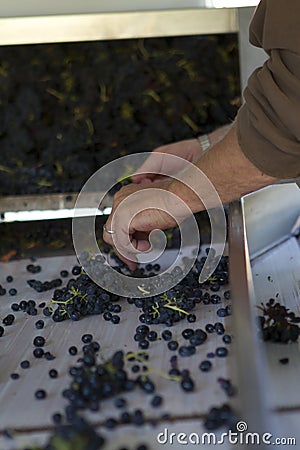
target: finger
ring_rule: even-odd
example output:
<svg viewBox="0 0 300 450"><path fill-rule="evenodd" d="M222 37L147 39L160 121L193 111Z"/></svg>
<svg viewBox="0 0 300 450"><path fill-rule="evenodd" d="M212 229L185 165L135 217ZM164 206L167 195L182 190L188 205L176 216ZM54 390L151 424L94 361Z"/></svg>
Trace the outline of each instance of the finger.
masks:
<svg viewBox="0 0 300 450"><path fill-rule="evenodd" d="M133 271L137 268L138 262L136 257L135 254L131 253L130 258L126 258L125 254L120 253L114 248L115 253L116 253L121 260L127 265L129 269ZM137 239L133 238L132 240L132 244L134 248L136 248L137 252L147 252L151 249L151 245L147 239Z"/></svg>
<svg viewBox="0 0 300 450"><path fill-rule="evenodd" d="M150 251L152 246L151 245L148 239L139 239L133 238L132 241L132 245L136 248L138 252L146 252Z"/></svg>
<svg viewBox="0 0 300 450"><path fill-rule="evenodd" d="M137 247L137 240L133 238L133 234L118 226L116 234L113 237L113 248L127 260L131 260L136 263L136 254L140 252Z"/></svg>
<svg viewBox="0 0 300 450"><path fill-rule="evenodd" d="M137 177L139 176L137 176L133 178L133 182L137 184L150 183L156 179L154 178L152 179L148 177L143 175L143 177L139 178Z"/></svg>
<svg viewBox="0 0 300 450"><path fill-rule="evenodd" d="M103 226L102 235L103 240L108 244L112 246L113 246L113 237L114 231L113 233L109 233L109 231L113 231L115 230L111 230L111 214Z"/></svg>
<svg viewBox="0 0 300 450"><path fill-rule="evenodd" d="M133 174L131 177L132 182L138 184L148 182L152 182L156 177L157 176L156 173L143 173L139 174ZM140 168L139 171L141 170Z"/></svg>
<svg viewBox="0 0 300 450"><path fill-rule="evenodd" d="M133 259L129 259L124 256L124 255L120 253L114 248L114 250L119 259L126 264L128 268L132 271L134 271L137 267L138 263L134 256L133 255Z"/></svg>
<svg viewBox="0 0 300 450"><path fill-rule="evenodd" d="M148 174L145 178L139 179L141 180L134 182L137 184L154 183L152 182L160 181L164 180L168 178L169 177L165 175L155 174L153 178L151 180L148 176Z"/></svg>
<svg viewBox="0 0 300 450"><path fill-rule="evenodd" d="M113 238L114 234L110 234L105 230L110 230L111 224L110 226L111 220L110 216L105 225L105 227L103 227L103 239L107 244L111 245L118 258L126 264L130 270L134 271L137 267L137 263L136 259L134 255L131 255L131 259L127 258L126 257L126 256L119 252L118 251L115 245Z"/></svg>
<svg viewBox="0 0 300 450"><path fill-rule="evenodd" d="M133 236L134 239L141 240L145 240L149 241L149 232L140 231L136 231Z"/></svg>
<svg viewBox="0 0 300 450"><path fill-rule="evenodd" d="M130 270L135 270L137 266L137 260L134 252L144 251L139 249L138 240L134 240L134 243L131 242L132 238L130 234L126 234L123 229L115 224L113 230L111 225L113 213L111 214L108 219L103 228L103 240L107 243L113 247L114 251L117 255L121 261L122 261L128 266ZM140 233L140 237L144 239L147 243L147 233ZM122 252L120 250L120 242L126 242L125 249L123 244ZM145 244L141 244L141 248L148 249L149 245ZM113 231L113 234L109 233L109 231Z"/></svg>
<svg viewBox="0 0 300 450"><path fill-rule="evenodd" d="M112 235L109 234L104 230L103 229L102 236L103 241L112 246L113 246L113 244Z"/></svg>

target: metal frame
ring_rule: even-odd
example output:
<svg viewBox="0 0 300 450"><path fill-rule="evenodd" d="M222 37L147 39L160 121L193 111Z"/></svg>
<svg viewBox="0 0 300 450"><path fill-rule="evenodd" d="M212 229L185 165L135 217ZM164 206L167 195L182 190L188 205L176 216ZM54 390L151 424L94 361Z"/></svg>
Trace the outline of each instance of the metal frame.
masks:
<svg viewBox="0 0 300 450"><path fill-rule="evenodd" d="M254 280L251 263L257 256L265 252L271 253L273 248L277 249L284 240L288 240L292 237L294 225L300 213L300 192L295 182L284 185L275 185L247 195L240 200L232 203L229 208L229 229L230 277L233 306L233 330L236 337L234 344L235 357L233 370L239 392L235 402L241 419L246 421L250 431L263 434L267 431L279 434L284 431L280 426L280 418L275 413L270 392L266 389L270 384L270 378L275 370L273 365L272 370L266 362L266 348L259 339L255 319L255 306L259 301L256 297L258 279ZM261 444L250 448L263 449L267 448ZM247 445L240 447L246 450ZM291 257L287 251L286 257ZM265 278L261 282L266 282ZM291 385L291 389L296 387Z"/></svg>
<svg viewBox="0 0 300 450"><path fill-rule="evenodd" d="M140 0L127 0L123 2L116 0L108 2L104 0L88 0L84 2L77 0L54 0L47 2L37 2L33 0L13 0L9 2L0 0L0 45L9 45L60 42L85 41L105 39L122 39L146 37L179 36L198 34L223 33L238 32L238 8L256 5L259 0L151 0L151 2L144 2Z"/></svg>
<svg viewBox="0 0 300 450"><path fill-rule="evenodd" d="M251 70L259 64L255 53L260 51L249 44L247 29L254 10L251 6L256 5L259 0L152 0L151 5L140 0L127 0L120 5L119 0L113 0L108 3L106 0L88 0L84 3L79 0L54 0L46 3L33 0L25 0L21 3L17 0L6 1L0 0L0 45L11 45L58 42L85 41L109 39L124 39L128 38L178 36L201 34L239 32L241 78L243 88ZM26 196L14 196L0 197L0 222L5 220L5 212L42 211L68 210L65 216L69 217L69 211L74 207L74 199L78 193Z"/></svg>
<svg viewBox="0 0 300 450"><path fill-rule="evenodd" d="M242 202L245 221L247 240L250 258L252 260L276 246L285 240L290 238L292 233L293 228L300 214L300 191L295 182L273 185L243 197Z"/></svg>
<svg viewBox="0 0 300 450"><path fill-rule="evenodd" d="M65 193L63 194L29 195L9 196L0 197L0 223L19 221L27 221L68 218L73 217L78 193ZM112 203L112 196L99 192L90 192L81 194L81 207L76 209L76 215L82 214L84 216L110 214ZM90 205L98 205L99 199L103 199L96 212L95 207Z"/></svg>
<svg viewBox="0 0 300 450"><path fill-rule="evenodd" d="M7 45L62 42L103 40L156 37L177 36L200 34L232 33L237 31L238 25L236 9L194 9L182 10L139 11L112 13L103 13L44 16L16 17L0 18L0 45Z"/></svg>
<svg viewBox="0 0 300 450"><path fill-rule="evenodd" d="M254 295L249 255L245 230L245 220L240 200L230 204L229 213L229 237L231 290L233 302L233 329L235 338L234 345L235 358L233 362L233 375L239 390L235 401L235 405L241 420L247 423L249 431L262 434L273 429L272 418L269 413L264 387L267 379L266 367L263 363L262 354L257 335L254 331L255 325L251 303L251 299ZM262 444L250 448L259 449L267 448ZM241 445L241 449L249 447Z"/></svg>

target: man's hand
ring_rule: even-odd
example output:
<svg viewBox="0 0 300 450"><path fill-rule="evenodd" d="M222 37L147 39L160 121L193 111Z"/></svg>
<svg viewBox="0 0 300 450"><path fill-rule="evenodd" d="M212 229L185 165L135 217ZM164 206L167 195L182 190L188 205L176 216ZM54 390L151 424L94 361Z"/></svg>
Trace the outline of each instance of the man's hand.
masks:
<svg viewBox="0 0 300 450"><path fill-rule="evenodd" d="M277 180L263 173L246 158L239 145L235 123L224 137L198 160L196 164L192 164L183 171L178 179L166 177L164 181L157 181L145 183L139 185L133 184L124 187L115 195L112 212L106 224L106 229L114 233L110 234L104 231L104 240L113 246L120 257L131 269L136 269L136 254L140 251L144 252L150 250L149 235L152 230L159 229L163 230L173 227L182 222L189 214L220 206L218 202L227 203L257 189L273 183ZM188 164L178 158L180 164L184 167ZM169 155L166 161L172 160ZM211 184L215 188L212 192ZM214 194L217 190L218 196ZM181 170L176 167L176 171Z"/></svg>
<svg viewBox="0 0 300 450"><path fill-rule="evenodd" d="M112 211L105 225L103 233L103 240L112 246L122 261L126 263L131 270L135 269L137 265L136 254L140 252L146 252L151 250L151 245L149 241L149 236L150 232L156 229L164 230L175 226L182 221L188 214L187 210L181 202L176 201L176 197L169 191L170 181L168 180L158 182L144 183L140 186L133 184L128 185L122 188L115 194ZM112 231L111 235L106 230Z"/></svg>

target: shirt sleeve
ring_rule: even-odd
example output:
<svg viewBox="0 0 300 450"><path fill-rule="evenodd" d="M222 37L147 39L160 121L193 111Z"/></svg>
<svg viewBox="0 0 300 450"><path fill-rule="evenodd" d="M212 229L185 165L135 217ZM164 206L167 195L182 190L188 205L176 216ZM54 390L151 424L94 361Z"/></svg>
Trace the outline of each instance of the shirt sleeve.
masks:
<svg viewBox="0 0 300 450"><path fill-rule="evenodd" d="M300 176L300 0L261 0L250 26L250 40L254 45L262 47L269 54L269 58L262 67L255 70L249 79L244 94L245 103L240 109L237 116L237 128L239 144L246 157L259 169L265 174L279 178L295 178Z"/></svg>

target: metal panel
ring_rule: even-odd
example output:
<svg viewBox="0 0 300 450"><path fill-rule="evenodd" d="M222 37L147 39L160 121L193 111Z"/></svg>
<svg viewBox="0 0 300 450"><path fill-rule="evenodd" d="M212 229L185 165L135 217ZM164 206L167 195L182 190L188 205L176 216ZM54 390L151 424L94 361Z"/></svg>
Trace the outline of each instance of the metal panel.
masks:
<svg viewBox="0 0 300 450"><path fill-rule="evenodd" d="M297 313L300 305L300 248L296 238L290 238L263 255L255 259L252 264L253 280L256 303L258 306L261 301L265 302L271 298L274 298L292 311ZM272 408L281 409L285 408L289 409L298 408L300 411L300 391L298 385L300 367L299 348L298 344L285 345L278 343L267 342L264 344L266 356L265 361L270 369L270 374L268 388L272 404ZM282 358L288 358L290 363L283 365L278 361Z"/></svg>
<svg viewBox="0 0 300 450"><path fill-rule="evenodd" d="M35 220L59 219L73 217L75 205L78 193L69 193L64 194L31 195L9 196L0 197L0 222L26 221ZM110 213L112 202L112 197L108 195L104 196L102 192L89 192L82 195L81 207L77 207L77 214L84 216L108 214ZM101 197L104 200L99 204ZM95 209L95 205L99 205L97 209Z"/></svg>
<svg viewBox="0 0 300 450"><path fill-rule="evenodd" d="M188 10L171 10L135 12L107 13L60 15L56 15L29 17L9 17L0 19L0 45L58 42L81 41L137 38L144 37L181 36L186 35L237 32L236 9L190 9Z"/></svg>
<svg viewBox="0 0 300 450"><path fill-rule="evenodd" d="M293 227L300 214L300 191L295 182L288 184L280 184L267 187L244 197L242 201L244 210L245 217L247 241L249 250L250 258L252 259L290 236Z"/></svg>
<svg viewBox="0 0 300 450"><path fill-rule="evenodd" d="M229 237L230 265L230 278L233 306L233 330L236 338L234 343L235 359L235 366L234 375L236 379L236 384L239 389L239 394L236 400L236 406L243 421L246 421L250 432L254 432L262 434L269 430L277 430L273 422L274 418L270 415L265 390L267 377L266 366L262 363L263 357L258 341L257 333L253 332L255 327L252 304L253 290L250 264L245 235L245 226L241 203L237 201L230 204L229 215L230 220L229 227L230 233ZM267 448L263 444L250 448ZM246 449L247 445L240 447Z"/></svg>
<svg viewBox="0 0 300 450"><path fill-rule="evenodd" d="M32 195L0 196L0 213L25 211L44 210L74 209L78 194L79 193L63 193L61 194L52 194ZM101 205L102 208L109 206L111 206L112 196L104 196L104 193L100 192L90 192L82 194L83 202L84 207L88 208L92 205L94 205L103 198Z"/></svg>
<svg viewBox="0 0 300 450"><path fill-rule="evenodd" d="M246 227L245 227L251 264L254 295L252 300L254 308L262 302L266 303L270 298L274 298L291 310L298 313L300 305L300 246L296 238L291 234L299 228L294 226L300 216L300 191L296 183L291 183L271 186L243 198L243 211ZM270 369L270 374L268 386L272 407L277 409L288 408L300 408L300 391L296 388L300 370L299 347L295 345L285 346L281 344L264 343L265 360ZM279 364L279 358L288 357L290 362L285 368ZM284 379L285 389L280 388Z"/></svg>
<svg viewBox="0 0 300 450"><path fill-rule="evenodd" d="M139 323L140 310L133 305L129 305L125 300L119 299L122 306L120 325L112 326L100 316L90 316L77 322L67 321L63 323L55 323L52 319L44 317L39 307L37 316L31 316L18 312L13 326L7 327L1 341L0 359L1 363L0 396L0 403L7 406L0 412L0 435L4 428L30 432L44 430L52 425L50 416L57 411L62 411L66 403L65 399L61 396L61 390L69 384L68 370L71 365L75 364L77 357L69 355L68 348L72 345L81 346L81 335L90 332L101 345L100 355L103 360L108 359L117 350L136 351L138 347L133 338L134 330ZM198 427L193 431L198 432L199 422L212 406L225 403L227 399L225 392L221 389L216 381L219 377L228 378L230 362L233 356L229 350L228 358L214 358L213 363L214 369L212 373L200 373L198 366L200 361L206 358L206 353L214 351L222 342L222 337L214 333L209 335L207 341L197 349L197 353L194 358L179 358L179 368L189 368L197 386L195 392L187 401L186 395L175 382L168 380L166 376L160 376L159 373L167 374L170 367L169 361L171 354L162 338L152 343L148 351L153 372L153 379L157 386L157 392L163 393L164 403L162 409L155 410L149 406L149 398L139 390L124 396L130 403L130 410L143 406L149 419L158 418L159 430L162 412L170 413L170 422L168 426L172 429L171 422L178 422L184 432L188 431L185 427L185 422L194 419L198 421ZM13 286L19 291L13 300L18 302L22 299L33 299L38 303L52 299L51 291L38 293L29 287L26 280L33 277L25 269L30 260L21 260L8 263L0 263L0 281L7 289L10 285L4 281L7 275L14 275ZM199 305L196 311L198 321L190 325L185 319L172 328L173 337L182 345L186 342L182 336L182 331L187 327L204 329L206 323L214 323L217 317L216 312L220 305ZM70 270L77 260L75 256L63 256L37 259L43 270L33 278L43 281L56 278L62 269ZM31 343L37 334L43 335L47 341L45 349L50 351L57 357L54 363L33 358L32 353L33 347ZM92 413L88 416L93 423L102 423L107 418L117 414L112 402L108 400L100 413ZM1 297L0 312L1 318L10 312L11 300L8 295ZM49 394L43 402L37 402L34 397L34 391L40 387L44 387ZM56 367L60 375L59 379L53 380L48 377L48 369ZM37 332L33 324L40 318L45 319L45 328ZM25 359L31 360L31 367L28 371L20 369L19 363ZM151 329L156 330L159 336L165 327L161 325L151 325ZM224 319L227 333L231 334L230 317ZM15 382L10 379L11 372L18 372L21 378ZM165 267L167 251L159 262ZM153 438L159 432L153 429ZM26 404L26 415L22 406Z"/></svg>
<svg viewBox="0 0 300 450"><path fill-rule="evenodd" d="M283 411L300 411L300 399L298 391L298 382L300 366L299 355L299 348L298 344L286 345L259 341L255 319L259 315L257 307L261 302L265 303L270 298L275 298L282 304L297 313L300 306L300 250L298 241L292 235L293 225L299 214L300 206L300 193L295 182L288 185L275 185L245 196L240 203L233 203L230 208L230 261L231 285L233 300L233 324L236 337L235 349L236 353L236 371L239 389L238 405L244 417L249 421L254 431L276 433L276 436L288 436L292 438L299 438L299 427L292 421L287 428L281 421ZM282 366L278 360L284 357L290 358L289 366Z"/></svg>
<svg viewBox="0 0 300 450"><path fill-rule="evenodd" d="M12 0L8 2L5 0L0 0L0 17L11 17L34 16L84 14L111 12L117 13L127 11L152 11L170 9L168 10L199 8L220 8L253 6L258 4L258 0L153 0L149 1L139 0L112 0L108 2L107 0L87 0L83 3L82 0L57 0L37 2L36 0L24 0L21 2L18 0Z"/></svg>

